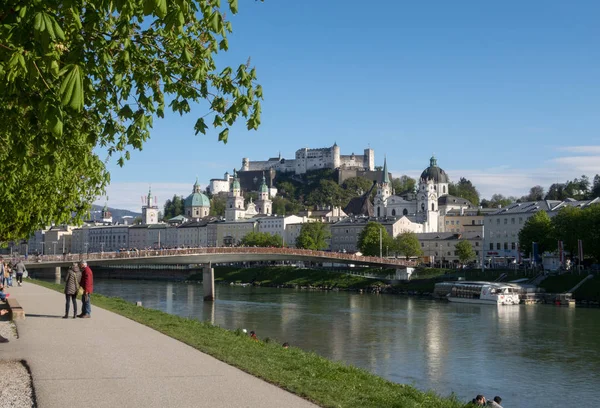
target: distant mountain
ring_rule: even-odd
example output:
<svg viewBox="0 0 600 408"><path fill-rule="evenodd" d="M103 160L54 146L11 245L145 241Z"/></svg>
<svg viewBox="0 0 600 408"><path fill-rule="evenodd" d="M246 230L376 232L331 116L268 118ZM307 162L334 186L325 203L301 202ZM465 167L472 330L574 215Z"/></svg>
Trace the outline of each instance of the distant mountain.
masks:
<svg viewBox="0 0 600 408"><path fill-rule="evenodd" d="M113 222L123 222L123 217L128 216L135 218L141 216L141 213L131 211L127 210L108 207L108 208L111 213L113 218ZM91 212L91 219L101 220L102 214L103 206L93 204Z"/></svg>

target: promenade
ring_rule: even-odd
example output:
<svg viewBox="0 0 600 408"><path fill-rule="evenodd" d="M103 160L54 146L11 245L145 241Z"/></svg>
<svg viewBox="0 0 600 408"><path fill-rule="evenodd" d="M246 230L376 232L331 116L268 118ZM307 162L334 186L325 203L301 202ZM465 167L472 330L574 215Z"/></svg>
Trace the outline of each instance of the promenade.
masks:
<svg viewBox="0 0 600 408"><path fill-rule="evenodd" d="M19 339L0 346L0 360L23 359L27 361L31 369L38 406L42 408L73 406L106 407L274 407L315 407L311 403L215 359L163 334L118 315L92 306L92 319L62 319L64 312L64 295L25 281L23 287L12 287L8 291L24 308L27 318L16 322Z"/></svg>

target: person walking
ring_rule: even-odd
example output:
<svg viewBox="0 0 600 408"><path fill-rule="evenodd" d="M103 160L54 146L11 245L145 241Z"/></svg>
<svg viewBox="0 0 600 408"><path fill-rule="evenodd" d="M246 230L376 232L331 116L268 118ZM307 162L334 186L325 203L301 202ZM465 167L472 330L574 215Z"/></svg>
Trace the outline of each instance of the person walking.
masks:
<svg viewBox="0 0 600 408"><path fill-rule="evenodd" d="M17 264L16 267L16 276L18 284L18 286L22 286L22 282L23 276L27 271L26 267L21 259L19 259Z"/></svg>
<svg viewBox="0 0 600 408"><path fill-rule="evenodd" d="M76 318L77 314L77 304L76 299L77 295L80 285L81 274L78 266L75 264L68 268L67 274L65 278L65 287L64 291L65 295L65 314L62 319L67 319L69 316L70 306L71 302L73 306L73 318Z"/></svg>
<svg viewBox="0 0 600 408"><path fill-rule="evenodd" d="M6 271L5 268L4 262L2 257L0 255L0 284L3 286L7 284L7 277L5 274Z"/></svg>
<svg viewBox="0 0 600 408"><path fill-rule="evenodd" d="M82 300L82 313L77 317L84 318L91 318L91 301L90 297L93 290L93 275L92 271L85 260L80 262L81 276L80 285L83 289Z"/></svg>

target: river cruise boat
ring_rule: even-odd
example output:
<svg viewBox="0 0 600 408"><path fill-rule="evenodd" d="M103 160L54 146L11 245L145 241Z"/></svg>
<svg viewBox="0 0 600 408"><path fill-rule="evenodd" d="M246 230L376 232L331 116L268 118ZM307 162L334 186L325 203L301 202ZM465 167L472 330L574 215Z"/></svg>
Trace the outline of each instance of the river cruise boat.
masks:
<svg viewBox="0 0 600 408"><path fill-rule="evenodd" d="M518 305L520 301L517 287L504 284L489 282L457 282L452 285L449 293L447 294L446 299L451 302L463 303L484 304L509 305Z"/></svg>

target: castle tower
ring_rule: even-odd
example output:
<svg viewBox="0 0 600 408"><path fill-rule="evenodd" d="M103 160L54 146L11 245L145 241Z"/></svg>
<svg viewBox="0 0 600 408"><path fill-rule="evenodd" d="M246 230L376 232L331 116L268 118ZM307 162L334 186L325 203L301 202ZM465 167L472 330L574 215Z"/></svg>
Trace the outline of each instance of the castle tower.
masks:
<svg viewBox="0 0 600 408"><path fill-rule="evenodd" d="M364 157L363 161L364 165L364 169L368 171L374 171L375 166L374 151L373 149L369 148L364 150Z"/></svg>
<svg viewBox="0 0 600 408"><path fill-rule="evenodd" d="M233 179L230 191L227 200L225 215L227 221L233 221L244 218L245 214L244 199L241 193L241 189L238 177L237 176L237 172L234 168Z"/></svg>
<svg viewBox="0 0 600 408"><path fill-rule="evenodd" d="M333 168L335 169L340 168L341 164L341 158L340 149L336 142L334 142L334 144L331 149L333 162Z"/></svg>
<svg viewBox="0 0 600 408"><path fill-rule="evenodd" d="M264 174L263 174L262 181L259 188L258 195L258 199L256 202L256 208L258 213L267 215L272 214L272 201L269 197L269 191Z"/></svg>
<svg viewBox="0 0 600 408"><path fill-rule="evenodd" d="M149 188L149 191L145 201L145 205L142 206L142 224L147 225L157 224L159 220L158 219L158 211L159 213L158 207L152 197L151 192L151 188Z"/></svg>
<svg viewBox="0 0 600 408"><path fill-rule="evenodd" d="M377 193L375 197L374 204L374 209L376 217L383 217L387 216L387 200L391 195L391 181L389 177L387 166L387 160L388 159L384 158L384 162L383 173L380 182L377 183Z"/></svg>
<svg viewBox="0 0 600 408"><path fill-rule="evenodd" d="M242 161L242 166L241 171L249 171L250 167L250 163L249 158L243 158Z"/></svg>

